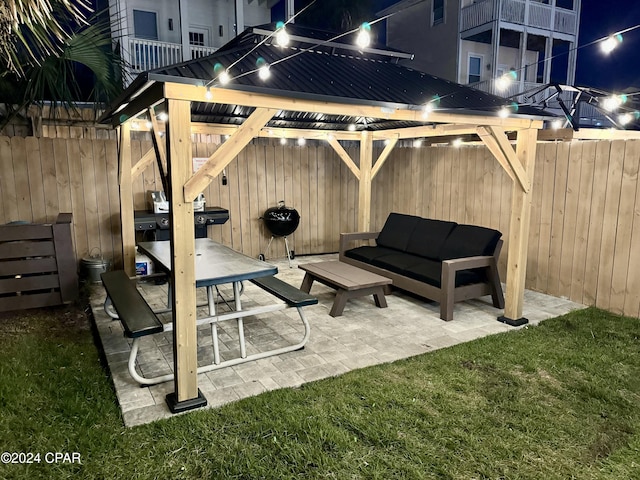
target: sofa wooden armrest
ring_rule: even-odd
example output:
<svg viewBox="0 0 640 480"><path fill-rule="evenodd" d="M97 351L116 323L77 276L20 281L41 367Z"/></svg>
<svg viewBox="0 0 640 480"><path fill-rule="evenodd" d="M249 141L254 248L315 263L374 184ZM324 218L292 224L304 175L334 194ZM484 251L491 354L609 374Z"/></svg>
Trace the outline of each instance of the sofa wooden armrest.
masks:
<svg viewBox="0 0 640 480"><path fill-rule="evenodd" d="M339 258L342 258L350 243L355 241L362 240L376 240L380 233L378 230L377 232L358 232L340 233L339 250Z"/></svg>

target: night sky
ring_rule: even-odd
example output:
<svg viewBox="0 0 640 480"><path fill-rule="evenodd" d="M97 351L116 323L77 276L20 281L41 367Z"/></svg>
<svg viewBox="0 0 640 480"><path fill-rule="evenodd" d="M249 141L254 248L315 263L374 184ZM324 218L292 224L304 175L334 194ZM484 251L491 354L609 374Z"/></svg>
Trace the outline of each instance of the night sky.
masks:
<svg viewBox="0 0 640 480"><path fill-rule="evenodd" d="M586 86L598 88L609 91L621 90L630 88L634 91L640 91L640 28L624 34L622 44L608 55L602 54L599 45L583 46L593 41L611 34L640 24L640 0L582 0L582 11L577 59L576 84L580 86Z"/></svg>

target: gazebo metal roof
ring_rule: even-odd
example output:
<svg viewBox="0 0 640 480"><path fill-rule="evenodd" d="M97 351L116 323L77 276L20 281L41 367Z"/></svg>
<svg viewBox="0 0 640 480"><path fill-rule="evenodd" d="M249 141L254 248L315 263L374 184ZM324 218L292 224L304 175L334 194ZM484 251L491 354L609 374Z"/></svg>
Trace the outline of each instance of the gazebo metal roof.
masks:
<svg viewBox="0 0 640 480"><path fill-rule="evenodd" d="M335 40L335 34L291 25L286 26L292 40L289 47L279 47L271 35L276 29L275 25L270 24L248 29L235 39L211 55L142 73L124 93L116 104L121 105L135 97L140 90L156 82L173 82L198 86L221 87L217 77L220 68L227 68L233 80L223 88L304 100L337 102L344 104L377 106L383 109L396 109L421 110L428 101L439 112L473 115L496 115L501 108L509 106L512 114L522 118L540 119L549 115L534 107L511 104L506 99L418 71L396 63L399 58L411 58L410 54L375 46L359 51L344 37ZM358 124L358 129L377 130L424 124L429 122L397 122L369 117L304 113L281 110L267 126L274 127L331 130L345 129L351 124ZM239 125L254 111L253 107L205 102L192 102L192 121L197 122ZM265 81L259 78L257 71L259 61L270 65L270 78ZM100 119L105 122L118 123L113 107Z"/></svg>

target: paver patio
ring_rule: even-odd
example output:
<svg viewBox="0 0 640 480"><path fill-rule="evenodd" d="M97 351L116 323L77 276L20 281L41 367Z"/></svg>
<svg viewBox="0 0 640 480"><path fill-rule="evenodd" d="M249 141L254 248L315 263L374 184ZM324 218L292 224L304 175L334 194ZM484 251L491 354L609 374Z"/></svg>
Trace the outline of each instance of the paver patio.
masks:
<svg viewBox="0 0 640 480"><path fill-rule="evenodd" d="M514 328L498 322L495 318L503 311L492 308L490 296L455 304L454 321L446 322L439 319L439 304L397 292L387 297L388 309L376 308L372 296L353 299L347 303L343 316L333 318L329 314L335 295L335 290L315 282L310 292L319 298L319 304L304 308L311 327L311 337L304 349L269 358L203 373L198 376L198 386L208 401L208 409L270 390L299 386L303 383L338 375L359 368L393 361L461 343L492 334L509 331ZM124 337L120 322L107 316L102 307L105 296L104 289L98 284L92 291L91 306L126 426L133 426L172 416L165 402L165 395L174 390L173 381L141 388L130 376L126 367L132 341ZM299 341L303 327L294 309L248 318L244 320L248 354ZM172 332L143 338L138 356L138 367L147 376L170 373L173 369ZM585 306L571 301L525 290L525 317L534 325L542 321ZM305 272L294 266L301 263L336 260L337 254L299 257L290 269L286 259L267 260L279 267L278 277L297 287L301 285ZM236 321L226 321L218 326L222 359L237 358L239 350ZM198 365L212 364L213 356L211 330L209 325L198 327ZM142 283L140 287L145 298L154 307L161 308L166 305L167 284ZM243 306L272 301L265 292L246 281L242 298ZM224 298L233 299L230 287L219 289ZM205 289L198 289L199 304L206 302ZM170 321L170 315L159 315L164 322Z"/></svg>

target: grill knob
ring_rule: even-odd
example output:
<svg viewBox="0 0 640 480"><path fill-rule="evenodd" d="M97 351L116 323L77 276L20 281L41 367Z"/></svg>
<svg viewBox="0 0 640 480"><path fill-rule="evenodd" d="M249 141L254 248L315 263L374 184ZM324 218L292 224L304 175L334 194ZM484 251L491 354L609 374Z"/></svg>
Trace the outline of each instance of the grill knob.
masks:
<svg viewBox="0 0 640 480"><path fill-rule="evenodd" d="M195 217L196 224L201 225L206 224L206 217L202 215L199 215Z"/></svg>

